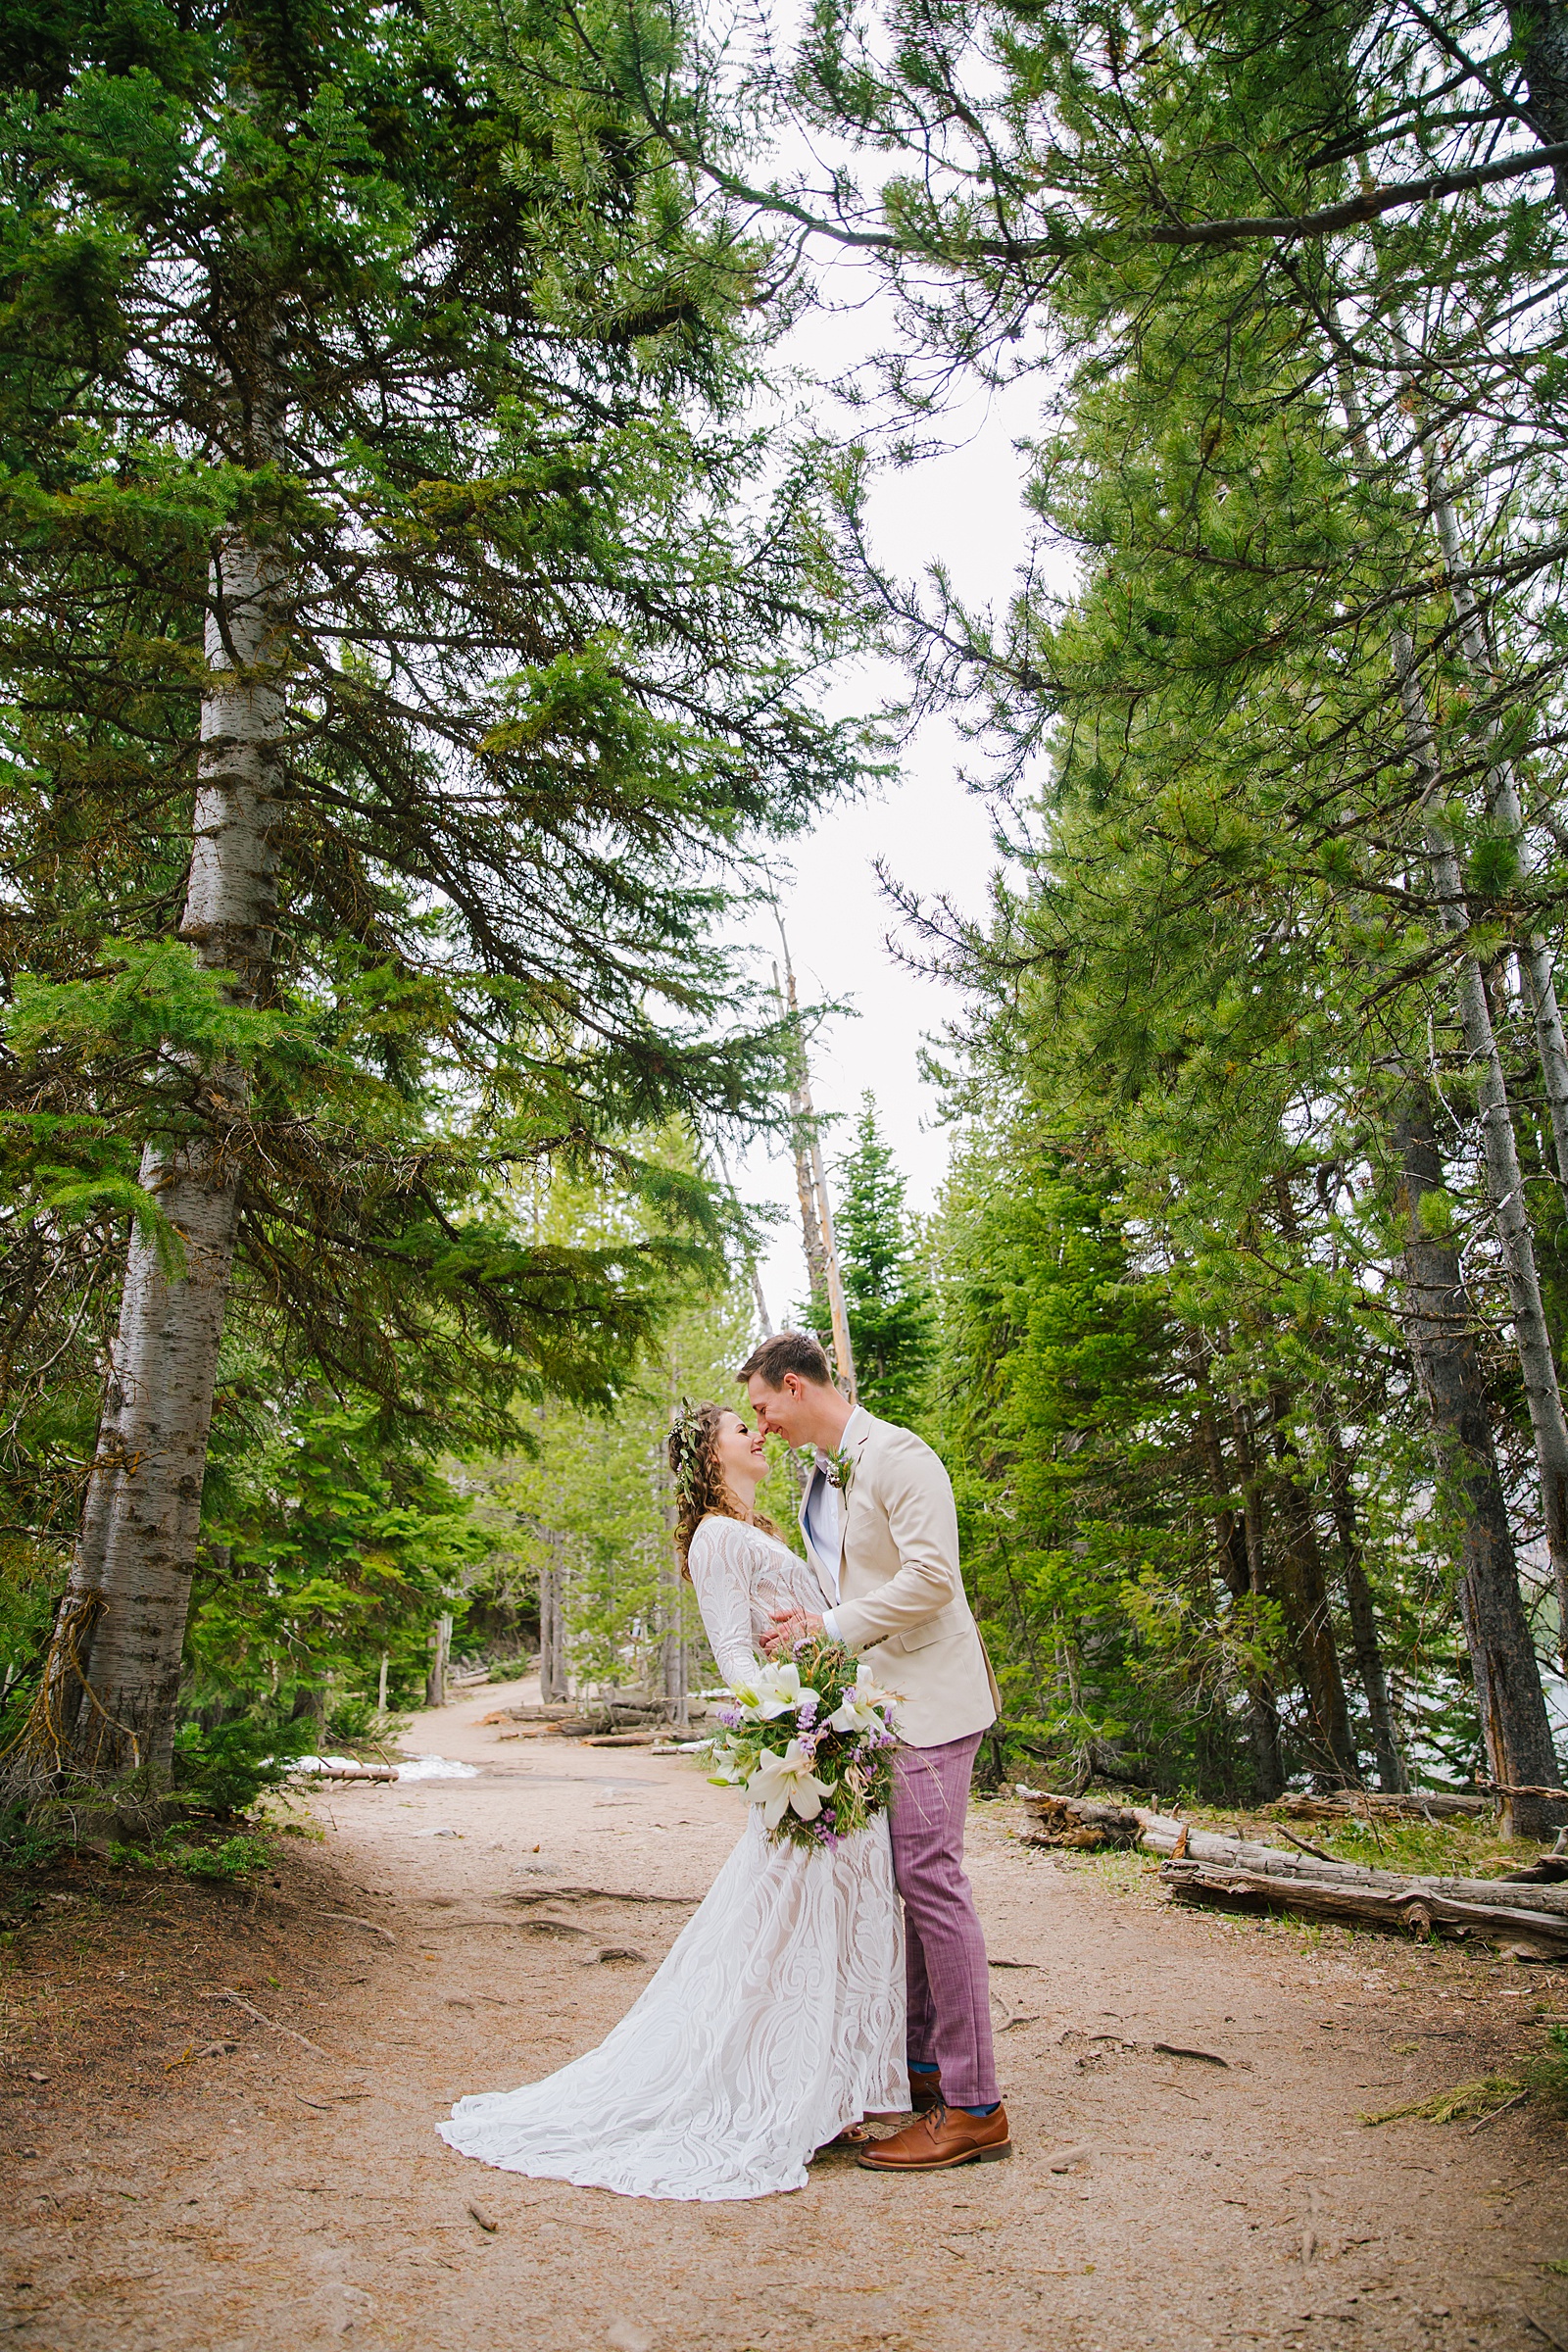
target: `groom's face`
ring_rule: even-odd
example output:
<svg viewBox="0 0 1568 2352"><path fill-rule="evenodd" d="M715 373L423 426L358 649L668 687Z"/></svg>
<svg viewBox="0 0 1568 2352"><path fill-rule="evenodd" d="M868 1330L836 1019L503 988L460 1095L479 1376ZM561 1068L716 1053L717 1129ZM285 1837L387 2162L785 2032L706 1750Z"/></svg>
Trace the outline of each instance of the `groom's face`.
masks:
<svg viewBox="0 0 1568 2352"><path fill-rule="evenodd" d="M777 1434L792 1447L805 1446L808 1441L804 1425L809 1411L804 1395L805 1385L797 1375L786 1373L780 1389L770 1388L761 1374L753 1374L748 1383L748 1394L761 1433L765 1435Z"/></svg>

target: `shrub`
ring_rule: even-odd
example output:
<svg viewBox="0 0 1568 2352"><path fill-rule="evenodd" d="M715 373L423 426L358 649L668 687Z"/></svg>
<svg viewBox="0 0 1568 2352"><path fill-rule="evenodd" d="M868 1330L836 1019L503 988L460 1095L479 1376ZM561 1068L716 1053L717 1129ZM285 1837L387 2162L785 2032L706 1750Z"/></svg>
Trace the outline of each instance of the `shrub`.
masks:
<svg viewBox="0 0 1568 2352"><path fill-rule="evenodd" d="M313 1719L274 1720L249 1715L205 1731L196 1721L183 1724L174 1737L173 1787L180 1808L224 1819L245 1813L264 1789L281 1784L290 1763L313 1746L317 1729Z"/></svg>
<svg viewBox="0 0 1568 2352"><path fill-rule="evenodd" d="M380 1716L374 1701L367 1696L345 1693L330 1700L326 1711L325 1728L327 1735L338 1741L349 1742L367 1739L380 1724Z"/></svg>

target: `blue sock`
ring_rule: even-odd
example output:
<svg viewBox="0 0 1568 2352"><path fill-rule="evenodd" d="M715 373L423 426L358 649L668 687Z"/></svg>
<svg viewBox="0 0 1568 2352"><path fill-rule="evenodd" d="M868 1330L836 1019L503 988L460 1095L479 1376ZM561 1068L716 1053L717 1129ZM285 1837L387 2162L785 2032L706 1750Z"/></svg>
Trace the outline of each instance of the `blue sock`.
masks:
<svg viewBox="0 0 1568 2352"><path fill-rule="evenodd" d="M998 2101L984 2106L976 2106L966 2107L963 2111L977 2118L985 2118L997 2112L1002 2102Z"/></svg>
<svg viewBox="0 0 1568 2352"><path fill-rule="evenodd" d="M940 2070L935 2063L907 2061L908 2072L925 2074L930 2073L936 2073Z"/></svg>

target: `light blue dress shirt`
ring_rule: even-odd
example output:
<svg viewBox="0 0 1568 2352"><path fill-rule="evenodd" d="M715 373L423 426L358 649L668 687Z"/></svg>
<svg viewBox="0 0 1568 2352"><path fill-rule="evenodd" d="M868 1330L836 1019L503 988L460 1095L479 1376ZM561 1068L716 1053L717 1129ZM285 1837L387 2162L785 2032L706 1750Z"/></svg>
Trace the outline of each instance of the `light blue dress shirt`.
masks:
<svg viewBox="0 0 1568 2352"><path fill-rule="evenodd" d="M802 1524L808 1555L827 1594L838 1597L838 1573L841 1545L842 1510L840 1492L830 1483L823 1457L819 1456L808 1485L802 1510Z"/></svg>
<svg viewBox="0 0 1568 2352"><path fill-rule="evenodd" d="M842 1544L842 1514L846 1504L840 1490L830 1484L827 1475L828 1457L819 1453L803 1511L803 1522L809 1553L821 1571L823 1566L812 1525L813 1504L820 1494L832 1511L831 1569L824 1576L824 1584L837 1600L839 1593L838 1575ZM841 1449L856 1449L865 1434L866 1416L862 1407L857 1407L846 1424ZM822 1630L831 1641L840 1639L832 1608L823 1613Z"/></svg>

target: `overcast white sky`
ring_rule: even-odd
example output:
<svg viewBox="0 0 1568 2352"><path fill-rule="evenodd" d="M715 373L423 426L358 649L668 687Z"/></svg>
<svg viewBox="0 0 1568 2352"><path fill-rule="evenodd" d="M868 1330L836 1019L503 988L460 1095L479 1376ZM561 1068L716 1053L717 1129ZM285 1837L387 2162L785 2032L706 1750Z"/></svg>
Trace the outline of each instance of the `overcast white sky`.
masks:
<svg viewBox="0 0 1568 2352"><path fill-rule="evenodd" d="M904 747L901 780L873 801L835 811L796 847L781 898L802 997L847 999L858 1016L831 1022L812 1051L812 1082L818 1111L852 1114L866 1087L874 1092L888 1137L909 1181L911 1205L929 1207L947 1167L949 1141L916 1061L922 1038L939 1031L954 1006L948 990L899 965L886 945L896 914L876 883L875 859L920 892L945 893L964 909L980 910L993 861L987 809L959 782L958 769L979 762L945 721L933 720ZM906 577L941 560L966 603L1004 605L1025 549L1020 466L1013 444L1037 422L1039 389L1025 384L999 401L980 396L943 420L944 453L877 481L869 510L874 550L885 565ZM786 1205L760 1268L770 1317L779 1326L806 1289L792 1161L754 1152L734 1174L743 1197ZM811 313L795 331L786 355L796 366L825 379L873 350L890 329L888 310L877 300ZM844 707L871 707L899 682L889 673L870 672L842 686ZM828 429L851 431L849 416L824 392L818 410ZM823 1139L829 1160L847 1142L848 1118ZM853 291L852 272L835 271L841 289Z"/></svg>

